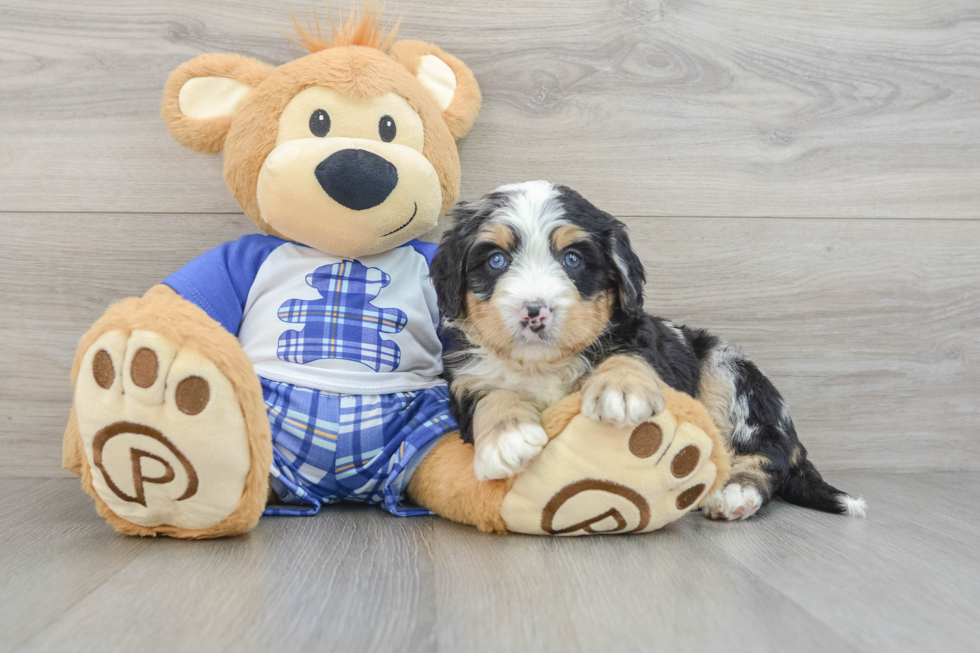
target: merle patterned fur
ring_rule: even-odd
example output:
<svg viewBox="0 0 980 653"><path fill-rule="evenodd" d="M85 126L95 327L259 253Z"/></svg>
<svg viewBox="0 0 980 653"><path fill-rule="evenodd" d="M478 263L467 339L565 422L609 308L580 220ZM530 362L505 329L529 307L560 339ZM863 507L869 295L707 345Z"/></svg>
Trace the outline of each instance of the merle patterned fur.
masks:
<svg viewBox="0 0 980 653"><path fill-rule="evenodd" d="M632 248L624 224L600 210L568 187L556 186L566 222L580 227L592 235L592 246L581 247L589 274L573 280L584 298L612 288L618 298L605 332L582 354L592 366L616 353L643 357L669 386L700 399L705 375L716 376L721 383L730 386L730 400L726 410L732 427L729 443L736 465L730 482L757 487L765 504L775 496L794 504L833 513L847 513L847 494L827 484L807 457L782 396L758 367L735 347L702 329L676 325L665 319L645 313L643 303L644 267ZM481 227L509 200L509 190L500 190L475 203L458 203L453 212L453 227L445 233L431 268L446 331L445 375L449 384L473 346L453 324L462 313L467 290L485 297L493 293L494 273L484 265L485 253L473 244ZM472 419L479 396L453 394L451 410L466 441L472 442ZM759 468L765 479L759 483L759 474L739 476L737 462L740 456L762 456L766 462Z"/></svg>

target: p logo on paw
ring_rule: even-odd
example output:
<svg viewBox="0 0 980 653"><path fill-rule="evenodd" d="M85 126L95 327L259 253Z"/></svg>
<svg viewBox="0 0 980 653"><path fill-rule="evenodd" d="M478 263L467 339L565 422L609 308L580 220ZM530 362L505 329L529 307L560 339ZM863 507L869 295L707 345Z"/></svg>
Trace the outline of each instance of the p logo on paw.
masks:
<svg viewBox="0 0 980 653"><path fill-rule="evenodd" d="M534 534L561 535L621 534L653 531L677 519L697 507L710 491L727 477L727 456L717 432L703 408L692 399L679 393L667 392L667 410L634 428L616 428L578 414L554 437L544 450L516 480L501 505L501 514L509 531Z"/></svg>
<svg viewBox="0 0 980 653"><path fill-rule="evenodd" d="M142 527L168 526L189 529L204 529L215 525L233 513L241 502L251 459L244 420L234 388L212 361L195 351L178 347L155 332L136 330L129 333L111 330L101 335L83 356L76 388L75 402L79 429L93 491L109 510L120 518Z"/></svg>
<svg viewBox="0 0 980 653"><path fill-rule="evenodd" d="M650 505L640 494L631 488L608 480L584 479L568 484L556 493L542 510L541 529L550 535L586 534L642 531L649 523L651 515ZM572 521L571 525L560 528L555 525ZM602 512L598 512L606 505L612 506ZM590 515L579 521L575 521L583 515ZM598 496L589 497L593 493Z"/></svg>
<svg viewBox="0 0 980 653"><path fill-rule="evenodd" d="M177 486L179 494L174 500L181 501L191 498L197 493L199 483L196 471L188 459L168 438L155 428L132 422L120 421L109 425L98 432L92 442L93 464L102 474L105 484L114 495L123 501L137 503L147 508L146 484ZM128 449L130 465L126 465L126 454L114 452L116 448ZM154 475L148 468L158 467L158 475ZM182 478L177 482L178 468ZM115 469L108 461L115 461ZM158 453L145 450L154 448ZM176 469L173 461L177 462Z"/></svg>

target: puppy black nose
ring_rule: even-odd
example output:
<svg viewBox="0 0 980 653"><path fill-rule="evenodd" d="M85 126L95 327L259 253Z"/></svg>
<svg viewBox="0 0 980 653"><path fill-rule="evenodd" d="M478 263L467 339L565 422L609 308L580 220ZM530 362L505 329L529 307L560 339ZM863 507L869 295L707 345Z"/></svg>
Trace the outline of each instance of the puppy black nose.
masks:
<svg viewBox="0 0 980 653"><path fill-rule="evenodd" d="M547 327L551 322L551 310L543 304L535 303L528 303L523 305L519 313L523 327L529 328L534 333L539 333Z"/></svg>
<svg viewBox="0 0 980 653"><path fill-rule="evenodd" d="M383 157L368 151L359 149L344 149L331 155L317 165L315 169L316 179L327 194L338 203L353 210L364 210L382 204L398 184L397 168Z"/></svg>

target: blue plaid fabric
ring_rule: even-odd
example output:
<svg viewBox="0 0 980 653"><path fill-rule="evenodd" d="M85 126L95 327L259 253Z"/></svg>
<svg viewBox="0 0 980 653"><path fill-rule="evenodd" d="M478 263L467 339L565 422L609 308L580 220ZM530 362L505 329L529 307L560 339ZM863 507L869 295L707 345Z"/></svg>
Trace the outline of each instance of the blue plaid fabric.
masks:
<svg viewBox="0 0 980 653"><path fill-rule="evenodd" d="M378 268L369 268L357 261L346 261L321 267L306 277L307 283L321 293L322 299L313 301L292 299L282 304L278 311L278 318L286 322L305 324L301 331L287 331L281 335L278 344L278 357L283 360L303 364L322 359L342 359L361 363L376 371L393 371L399 367L401 353L394 341L382 339L381 333L399 333L407 325L407 316L403 311L391 308L377 308L370 303L390 281L390 276Z"/></svg>
<svg viewBox="0 0 980 653"><path fill-rule="evenodd" d="M272 486L285 506L266 508L265 515L311 515L317 513L321 504L348 501L381 504L384 509L398 516L429 515L428 509L404 507L400 500L411 473L428 450L444 434L458 428L450 414L448 388L440 386L424 390L383 395L340 395L302 388L260 378L272 431L273 446Z"/></svg>

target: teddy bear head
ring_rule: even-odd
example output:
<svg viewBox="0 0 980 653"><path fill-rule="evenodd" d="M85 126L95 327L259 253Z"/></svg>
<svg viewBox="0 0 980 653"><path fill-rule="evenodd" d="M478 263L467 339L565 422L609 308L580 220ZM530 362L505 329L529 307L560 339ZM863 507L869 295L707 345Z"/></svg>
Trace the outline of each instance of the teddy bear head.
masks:
<svg viewBox="0 0 980 653"><path fill-rule="evenodd" d="M165 88L162 113L172 136L187 147L206 153L224 152L224 179L245 213L265 232L348 258L390 250L431 229L459 195L460 164L455 141L467 133L478 112L482 96L472 73L462 62L433 45L417 41L393 41L394 30L387 36L382 35L380 13L369 7L332 27L332 39L323 40L319 27L304 29L296 23L300 42L311 54L277 67L244 57L226 54L205 54L179 66L170 76Z"/></svg>

